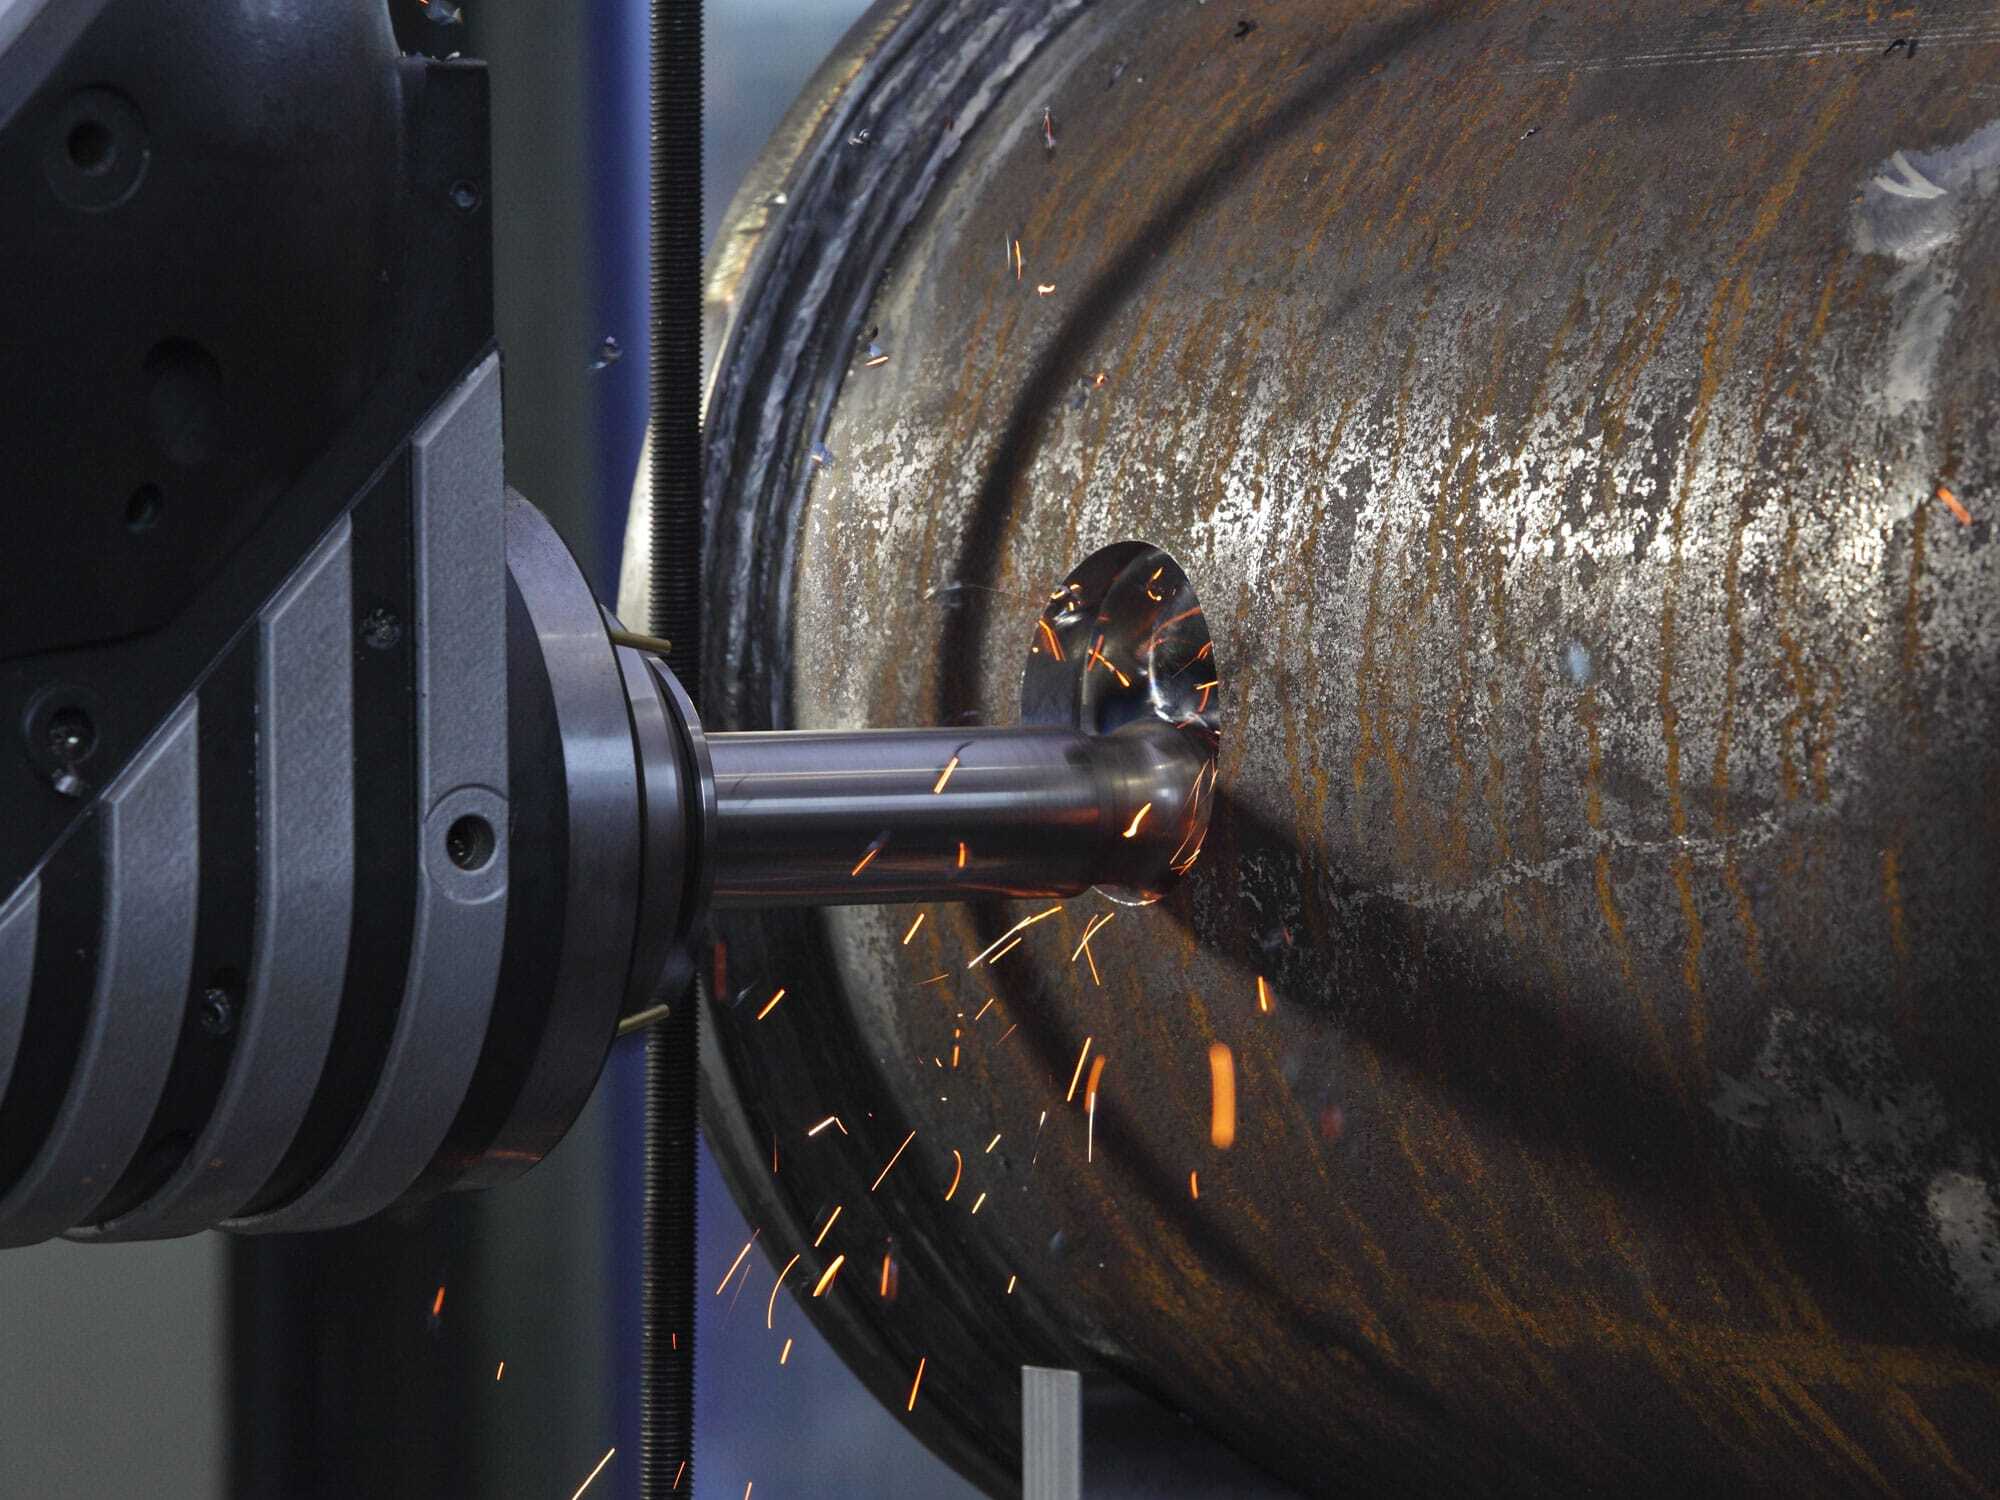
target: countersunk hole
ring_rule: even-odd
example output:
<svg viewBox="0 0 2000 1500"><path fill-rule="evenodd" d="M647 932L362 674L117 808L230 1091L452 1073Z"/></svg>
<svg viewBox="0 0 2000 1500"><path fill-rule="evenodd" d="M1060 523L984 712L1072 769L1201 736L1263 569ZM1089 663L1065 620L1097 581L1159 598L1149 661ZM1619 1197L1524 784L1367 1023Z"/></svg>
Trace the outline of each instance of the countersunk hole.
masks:
<svg viewBox="0 0 2000 1500"><path fill-rule="evenodd" d="M199 1012L200 1025L209 1036L219 1038L227 1036L235 1029L241 980L233 969L221 969L213 974L201 997Z"/></svg>
<svg viewBox="0 0 2000 1500"><path fill-rule="evenodd" d="M67 705L56 710L48 720L45 736L47 750L54 759L65 766L73 766L87 758L96 747L97 734L93 720L82 707Z"/></svg>
<svg viewBox="0 0 2000 1500"><path fill-rule="evenodd" d="M467 814L455 820L447 831L445 845L448 856L458 868L468 871L476 871L485 867L493 857L495 846L495 834L487 819L475 814Z"/></svg>
<svg viewBox="0 0 2000 1500"><path fill-rule="evenodd" d="M127 503L125 514L125 523L129 531L136 533L150 531L158 522L163 504L163 495L158 485L147 483L139 486L132 494Z"/></svg>
<svg viewBox="0 0 2000 1500"><path fill-rule="evenodd" d="M67 207L84 212L106 212L127 201L140 186L150 159L149 137L143 118L130 100L110 88L88 87L74 92L50 117L39 151L43 175L56 198Z"/></svg>
<svg viewBox="0 0 2000 1500"><path fill-rule="evenodd" d="M100 120L88 118L76 122L66 136L66 149L70 161L80 172L93 177L102 176L110 171L116 160L116 142L110 129Z"/></svg>
<svg viewBox="0 0 2000 1500"><path fill-rule="evenodd" d="M234 966L223 966L212 971L200 994L197 1012L201 1028L208 1036L220 1038L230 1035L237 1028L243 999L243 976Z"/></svg>

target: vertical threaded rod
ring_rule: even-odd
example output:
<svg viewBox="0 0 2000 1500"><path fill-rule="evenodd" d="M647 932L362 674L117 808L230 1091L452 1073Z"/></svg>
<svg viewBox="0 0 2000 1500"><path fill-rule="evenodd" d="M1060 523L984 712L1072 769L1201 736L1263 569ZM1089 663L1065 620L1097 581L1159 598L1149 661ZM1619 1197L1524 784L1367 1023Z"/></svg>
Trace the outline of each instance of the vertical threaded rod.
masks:
<svg viewBox="0 0 2000 1500"><path fill-rule="evenodd" d="M701 382L702 0L653 0L651 8L651 503L649 629L672 643L669 664L693 700L699 704L702 512L699 406ZM692 1494L694 1433L698 1000L691 994L672 997L673 1012L647 1039L641 1453L642 1494L649 1500Z"/></svg>

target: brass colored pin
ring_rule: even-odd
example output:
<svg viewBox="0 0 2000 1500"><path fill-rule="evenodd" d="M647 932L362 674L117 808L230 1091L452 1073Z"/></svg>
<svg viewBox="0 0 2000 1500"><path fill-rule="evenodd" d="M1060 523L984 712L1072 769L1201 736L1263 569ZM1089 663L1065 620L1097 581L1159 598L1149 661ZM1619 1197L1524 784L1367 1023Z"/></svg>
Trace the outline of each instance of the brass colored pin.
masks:
<svg viewBox="0 0 2000 1500"><path fill-rule="evenodd" d="M671 1005L661 1004L634 1013L621 1019L617 1028L617 1036L621 1038L651 1027L669 1016L672 1009Z"/></svg>

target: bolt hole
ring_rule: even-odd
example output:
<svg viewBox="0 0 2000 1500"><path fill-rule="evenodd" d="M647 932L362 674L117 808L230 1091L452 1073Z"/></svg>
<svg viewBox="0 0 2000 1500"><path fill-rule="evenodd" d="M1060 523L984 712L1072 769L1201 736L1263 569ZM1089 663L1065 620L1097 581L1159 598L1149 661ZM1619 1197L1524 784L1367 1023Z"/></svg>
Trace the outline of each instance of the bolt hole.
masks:
<svg viewBox="0 0 2000 1500"><path fill-rule="evenodd" d="M218 974L204 991L200 1004L200 1025L209 1036L221 1038L228 1035L235 1028L237 1016L232 984L226 975Z"/></svg>
<svg viewBox="0 0 2000 1500"><path fill-rule="evenodd" d="M363 618L360 628L361 638L366 646L375 651L385 651L393 648L402 640L403 626L398 616L388 608L376 607Z"/></svg>
<svg viewBox="0 0 2000 1500"><path fill-rule="evenodd" d="M467 871L476 871L485 867L493 856L495 849L495 835L492 827L484 817L468 813L455 820L447 831L445 845L448 856L456 866Z"/></svg>
<svg viewBox="0 0 2000 1500"><path fill-rule="evenodd" d="M150 531L158 522L163 504L162 492L157 485L147 483L138 487L128 500L125 515L125 523L128 530L136 534Z"/></svg>
<svg viewBox="0 0 2000 1500"><path fill-rule="evenodd" d="M75 124L66 137L66 149L71 165L87 176L100 177L109 172L115 163L117 152L116 143L111 131L102 121L86 118Z"/></svg>
<svg viewBox="0 0 2000 1500"><path fill-rule="evenodd" d="M87 757L95 747L97 738L95 727L90 715L80 707L66 706L56 711L48 721L46 736L48 751L63 766L73 766Z"/></svg>

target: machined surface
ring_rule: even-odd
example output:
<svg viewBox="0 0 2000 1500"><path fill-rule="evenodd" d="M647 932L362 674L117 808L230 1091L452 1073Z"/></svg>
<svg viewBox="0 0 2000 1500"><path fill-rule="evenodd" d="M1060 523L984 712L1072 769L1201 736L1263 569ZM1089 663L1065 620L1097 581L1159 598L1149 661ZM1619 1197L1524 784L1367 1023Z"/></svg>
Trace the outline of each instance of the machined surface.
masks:
<svg viewBox="0 0 2000 1500"><path fill-rule="evenodd" d="M528 912L536 945L556 948L552 970L527 982L510 975L504 980L529 992L502 996L491 1030L515 1025L519 1035L487 1037L487 1045L511 1052L533 1049L493 1142L481 1142L486 1159L457 1181L462 1186L481 1186L510 1177L544 1156L561 1138L594 1087L610 1042L632 962L642 874L642 804L634 731L619 659L607 637L603 616L575 561L546 519L520 496L508 496L505 526L508 575L534 628L529 669L545 676L559 745L558 763L533 768L552 785L522 787L519 795L559 801L563 808L561 850L533 852L562 869L560 908Z"/></svg>
<svg viewBox="0 0 2000 1500"><path fill-rule="evenodd" d="M1126 535L1158 541L1194 575L1226 676L1219 810L1202 861L1168 902L1118 917L1089 944L1103 987L1073 954L1096 902L1077 902L991 971L965 964L1033 907L903 913L731 918L723 999L791 985L795 999L760 1025L740 1006L710 1028L711 1130L776 1260L895 1252L903 1291L888 1307L857 1277L806 1304L895 1408L919 1355L929 1356L918 1430L995 1487L1009 1483L1021 1362L1092 1364L1124 1375L1311 1491L1980 1494L2000 1465L2000 1026L1995 1025L2000 556L1991 543L2000 339L2000 32L1984 7L1925 7L1921 24L1860 7L1286 5L1235 12L1129 3L1008 9L1016 50L983 55L971 7L887 7L859 31L775 164L723 234L710 294L730 333L712 388L711 730L1010 721L1018 643L1071 559ZM1211 1046L1233 1058L1235 1142L1213 1145ZM1071 1079L1086 1037L1107 1063L1089 1119ZM831 1202L847 1210L822 1250L810 1243ZM834 1110L858 1130L803 1137Z"/></svg>
<svg viewBox="0 0 2000 1500"><path fill-rule="evenodd" d="M649 1009L662 994L684 994L691 977L689 943L699 913L706 910L704 863L694 858L702 825L701 810L704 800L713 801L704 758L697 772L695 745L702 737L690 707L680 708L671 699L670 676L649 657L630 647L617 651L637 753L642 842L638 926L622 1010L628 1016Z"/></svg>
<svg viewBox="0 0 2000 1500"><path fill-rule="evenodd" d="M498 357L490 354L413 437L412 503L416 546L416 651L418 824L411 832L423 849L408 981L391 1048L373 1092L335 1161L298 1197L267 1212L230 1222L231 1229L273 1232L352 1222L389 1205L413 1183L439 1148L466 1092L491 1012L506 916L508 842L504 519ZM483 820L491 844L484 858L461 866L448 852L453 828L463 817Z"/></svg>
<svg viewBox="0 0 2000 1500"><path fill-rule="evenodd" d="M257 926L242 1025L221 1093L201 1134L167 1182L129 1213L72 1237L113 1239L162 1237L196 1232L243 1208L276 1168L308 1107L336 1023L350 933L354 868L353 749L349 524L343 519L263 613L258 626L259 812Z"/></svg>
<svg viewBox="0 0 2000 1500"><path fill-rule="evenodd" d="M718 801L713 830L705 841L717 908L965 900L984 896L1073 896L1101 883L1146 883L1195 842L1188 812L1209 765L1201 747L1163 723L1101 737L1053 727L982 728L708 735Z"/></svg>
<svg viewBox="0 0 2000 1500"><path fill-rule="evenodd" d="M83 1044L54 1122L26 1169L0 1199L0 1246L36 1243L79 1223L111 1191L138 1146L168 1073L183 1012L194 937L198 863L195 703L187 702L102 798L99 828L108 880L94 991L75 1002L89 1007ZM26 994L4 997L10 1007L26 1008Z"/></svg>

